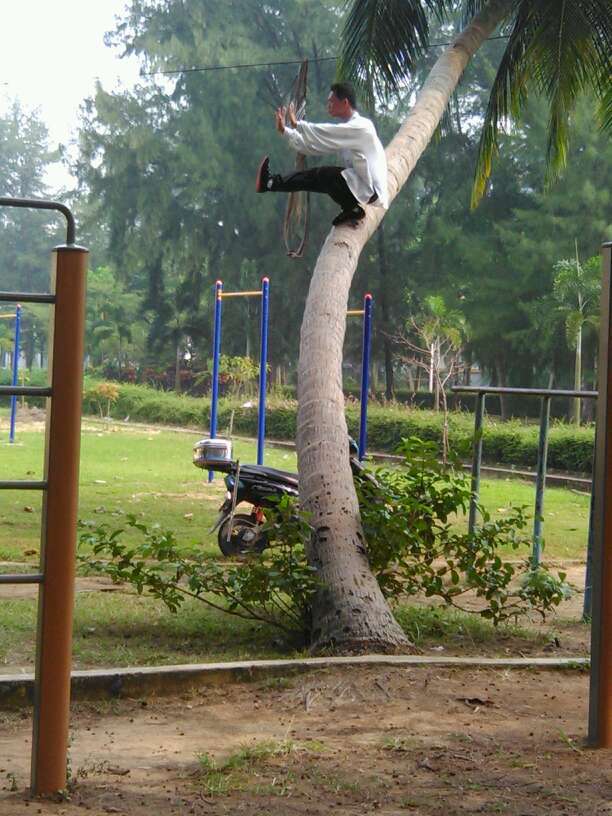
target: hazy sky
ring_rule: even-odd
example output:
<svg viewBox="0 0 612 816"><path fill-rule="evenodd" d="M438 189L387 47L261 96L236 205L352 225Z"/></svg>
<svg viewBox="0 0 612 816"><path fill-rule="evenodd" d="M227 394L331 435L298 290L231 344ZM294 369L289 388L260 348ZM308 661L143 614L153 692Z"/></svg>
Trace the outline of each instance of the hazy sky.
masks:
<svg viewBox="0 0 612 816"><path fill-rule="evenodd" d="M98 77L107 90L114 88L119 80L129 88L138 77L138 63L134 60L119 59L116 51L105 46L103 41L104 33L114 27L115 16L121 13L127 0L0 0L0 109L3 113L12 99L17 98L27 110L39 109L41 118L48 127L52 148L59 142L66 143L77 127L79 106L82 100L93 92L95 82ZM58 169L50 173L48 181L52 185L69 183L66 171Z"/></svg>

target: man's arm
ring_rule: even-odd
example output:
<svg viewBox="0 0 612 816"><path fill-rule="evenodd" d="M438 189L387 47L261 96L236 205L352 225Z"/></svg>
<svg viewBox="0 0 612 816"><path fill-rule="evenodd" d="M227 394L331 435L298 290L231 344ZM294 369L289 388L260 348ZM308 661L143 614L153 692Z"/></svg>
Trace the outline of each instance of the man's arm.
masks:
<svg viewBox="0 0 612 816"><path fill-rule="evenodd" d="M334 153L343 149L360 148L363 144L363 133L362 128L350 123L328 124L316 124L303 121L297 122L292 106L288 110L284 107L276 110L276 127L279 133L287 139L291 147L297 152L310 155L316 155ZM288 112L291 127L285 125L285 116Z"/></svg>

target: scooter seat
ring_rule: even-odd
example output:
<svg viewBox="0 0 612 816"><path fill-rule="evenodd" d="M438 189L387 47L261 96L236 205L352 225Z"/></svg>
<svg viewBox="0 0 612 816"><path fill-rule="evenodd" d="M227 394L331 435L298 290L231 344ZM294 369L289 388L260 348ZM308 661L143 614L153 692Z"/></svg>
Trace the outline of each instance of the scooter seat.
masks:
<svg viewBox="0 0 612 816"><path fill-rule="evenodd" d="M268 479L273 480L279 483L285 484L295 489L298 487L298 479L297 474L259 465L240 465L240 479Z"/></svg>

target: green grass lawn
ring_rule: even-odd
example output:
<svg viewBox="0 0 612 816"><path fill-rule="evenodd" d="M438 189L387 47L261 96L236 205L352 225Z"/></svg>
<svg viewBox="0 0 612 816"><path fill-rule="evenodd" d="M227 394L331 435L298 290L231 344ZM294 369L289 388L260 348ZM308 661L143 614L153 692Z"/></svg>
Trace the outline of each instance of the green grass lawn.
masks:
<svg viewBox="0 0 612 816"><path fill-rule="evenodd" d="M292 641L272 626L238 619L210 609L189 598L177 614L170 612L161 602L146 596L139 596L127 590L116 592L80 592L76 595L73 644L74 667L81 669L105 666L166 665L280 657L290 658L308 655L308 648L297 640ZM496 627L478 616L453 610L415 606L403 606L394 610L398 620L414 644L421 648L445 648L463 654L507 655L518 651L523 654L539 653L559 629L535 630L510 623ZM34 598L0 601L0 673L31 668L34 664L37 603ZM586 631L586 625L577 623L572 628Z"/></svg>
<svg viewBox="0 0 612 816"><path fill-rule="evenodd" d="M192 446L201 435L169 431L123 430L107 430L86 420L82 434L79 517L84 520L94 519L120 525L122 513L140 514L148 523L156 522L175 531L178 539L187 546L207 549L216 552L215 538L208 533L225 492L222 478L216 474L214 483L209 485L205 473L192 465ZM41 496L35 492L1 491L0 496L0 561L34 561L39 547ZM36 432L19 433L15 445L0 442L0 479L41 479L43 470L43 434ZM280 449L268 449L265 463L277 468L292 470L296 467L294 454ZM234 448L235 456L246 462L255 461L255 445L236 441Z"/></svg>
<svg viewBox="0 0 612 816"><path fill-rule="evenodd" d="M547 488L545 492L543 514L543 531L544 541L543 558L552 560L573 559L586 560L590 496L565 488ZM532 535L535 497L535 484L507 478L503 480L486 480L481 482L481 502L492 516L499 517L506 513L511 506L527 506L530 518L529 535Z"/></svg>
<svg viewBox="0 0 612 816"><path fill-rule="evenodd" d="M208 534L225 489L219 474L211 486L207 483L205 474L191 464L191 449L200 435L170 431L148 431L140 427L106 429L85 419L83 431L79 515L81 519L96 519L119 524L123 513L138 513L149 523L156 522L175 531L179 541L189 548L196 547L216 554L215 537ZM554 559L581 559L585 557L588 526L589 496L562 488L548 488L545 495L544 516L545 558ZM39 546L41 495L34 492L1 491L0 496L0 561L22 561L35 563ZM5 441L0 441L0 479L40 479L43 471L43 433L31 432L18 433L16 444L11 446ZM482 480L481 501L493 516L504 515L510 506L526 505L532 515L535 493L534 484L509 479L505 480ZM295 454L289 450L269 448L266 452L266 463L278 469L296 470ZM235 455L245 462L255 461L255 447L253 443L235 442Z"/></svg>
<svg viewBox="0 0 612 816"><path fill-rule="evenodd" d="M73 657L76 668L139 665L168 665L193 662L221 661L259 658L288 657L304 653L299 644L288 641L276 628L256 622L245 621L208 608L194 600L188 599L177 615L169 611L162 602L147 596L126 592L80 592L76 595L73 634ZM22 598L14 600L0 599L0 673L4 673L1 665L24 666L34 665L37 604L34 599Z"/></svg>
<svg viewBox="0 0 612 816"><path fill-rule="evenodd" d="M85 419L83 434L79 517L93 519L120 526L123 513L140 514L148 524L155 522L173 530L184 547L218 555L215 537L208 534L226 490L219 475L211 486L205 474L191 464L192 447L199 434L149 430L139 427L112 429ZM189 599L176 616L157 600L128 592L78 592L75 611L74 644L75 666L84 667L107 665L149 665L300 654L302 646L286 641L273 627L230 618ZM424 647L437 643L466 643L478 652L478 644L490 639L493 650L538 648L533 635L494 628L475 616L408 608L398 615L409 636ZM38 561L41 496L32 492L0 491L0 561L20 564L0 563L2 573L36 567ZM545 512L546 557L552 559L585 558L589 497L564 489L552 488L546 491ZM0 600L0 665L32 666L34 650L36 601L32 598ZM19 432L15 446L0 440L0 479L41 479L44 438L42 432ZM503 515L511 505L534 505L534 485L512 480L482 482L482 501L493 515ZM277 468L295 470L295 455L287 450L270 448L266 453L266 463ZM235 442L235 454L244 462L255 461L255 447L253 443Z"/></svg>

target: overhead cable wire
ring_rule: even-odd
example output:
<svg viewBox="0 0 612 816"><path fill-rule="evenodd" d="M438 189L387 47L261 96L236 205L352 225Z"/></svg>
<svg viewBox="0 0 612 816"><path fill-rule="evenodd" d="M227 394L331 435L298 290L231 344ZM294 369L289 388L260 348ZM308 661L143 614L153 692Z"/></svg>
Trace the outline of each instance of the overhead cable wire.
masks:
<svg viewBox="0 0 612 816"><path fill-rule="evenodd" d="M240 64L232 65L218 65L198 66L145 72L141 72L140 76L169 75L174 74L243 69L292 65L297 65L302 63L304 59L295 59L293 60ZM453 40L431 43L423 50L428 50L432 48L448 46L453 44ZM309 58L309 62L315 62L334 61L338 59L336 56L327 57ZM499 35L487 38L488 41L509 39L509 35Z"/></svg>

